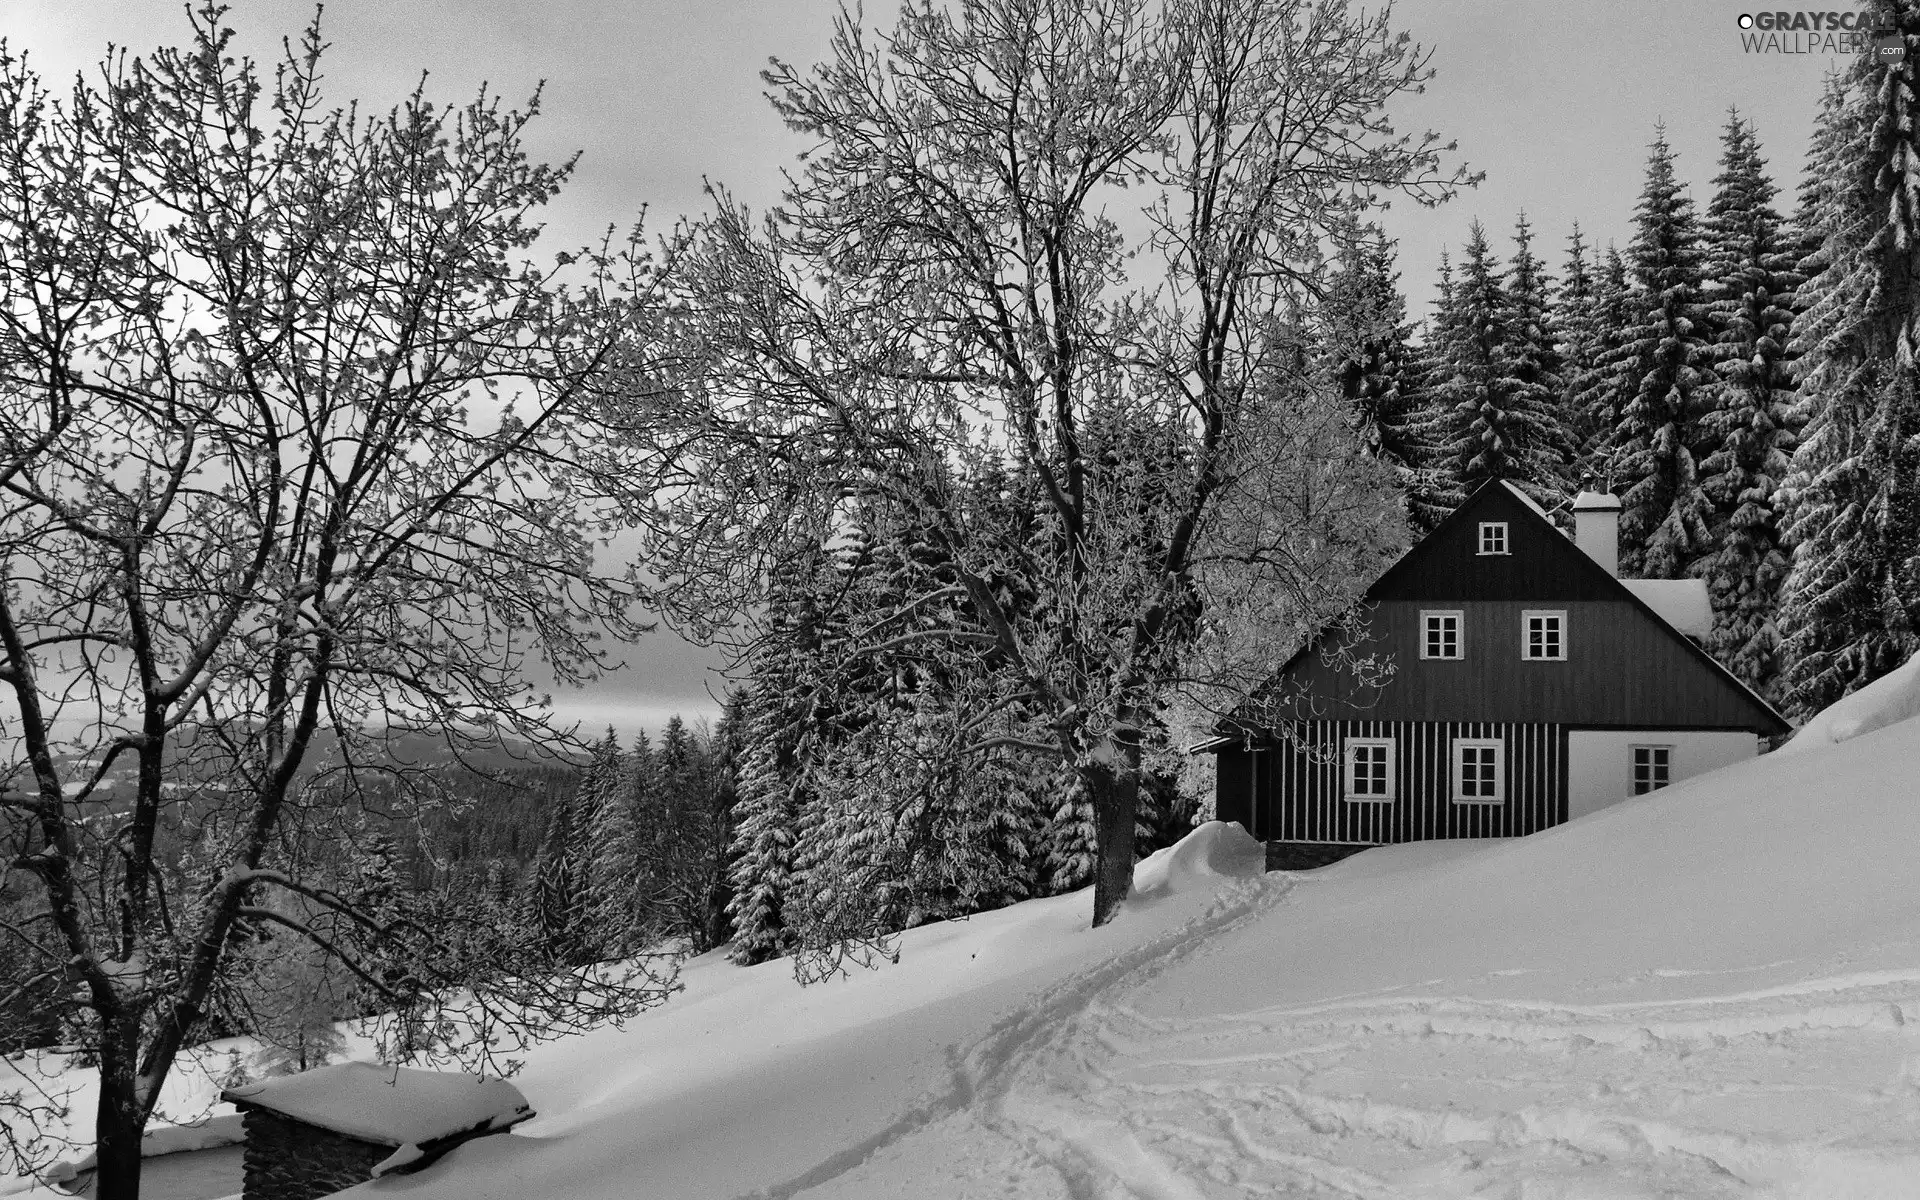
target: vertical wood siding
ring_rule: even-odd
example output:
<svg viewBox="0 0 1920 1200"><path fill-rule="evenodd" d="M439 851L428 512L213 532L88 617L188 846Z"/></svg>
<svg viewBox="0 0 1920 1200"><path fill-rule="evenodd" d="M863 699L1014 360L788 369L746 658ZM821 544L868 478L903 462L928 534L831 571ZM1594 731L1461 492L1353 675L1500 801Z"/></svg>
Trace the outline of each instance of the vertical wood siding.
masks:
<svg viewBox="0 0 1920 1200"><path fill-rule="evenodd" d="M1358 844L1386 844L1429 839L1523 836L1564 822L1567 817L1566 735L1563 725L1542 723L1340 720L1299 723L1268 749L1244 756L1255 761L1232 781L1253 793L1250 832L1266 840ZM1451 747L1455 738L1497 738L1503 743L1504 794L1499 804L1461 804L1451 799ZM1344 800L1341 745L1351 737L1394 738L1394 798L1389 802ZM1227 805L1227 773L1222 773L1222 806Z"/></svg>

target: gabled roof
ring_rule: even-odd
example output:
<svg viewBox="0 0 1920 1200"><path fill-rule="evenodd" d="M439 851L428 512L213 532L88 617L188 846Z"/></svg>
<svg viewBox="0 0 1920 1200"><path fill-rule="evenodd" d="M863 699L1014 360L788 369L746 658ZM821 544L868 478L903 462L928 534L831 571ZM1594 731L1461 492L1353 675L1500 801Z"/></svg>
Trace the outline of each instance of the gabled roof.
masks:
<svg viewBox="0 0 1920 1200"><path fill-rule="evenodd" d="M1694 584L1698 581L1624 581L1615 577L1554 525L1549 514L1520 488L1503 479L1483 483L1423 539L1411 546L1368 587L1363 599L1375 602L1419 569L1423 558L1467 522L1494 497L1509 497L1518 501L1530 520L1535 520L1574 553L1572 560L1585 566L1583 587L1594 589L1607 598L1623 600L1642 612L1701 665L1750 701L1774 723L1773 733L1787 733L1792 727L1777 710L1693 641L1672 617L1691 617L1681 624L1699 624L1693 601L1680 595L1696 588L1659 586L1668 583ZM1317 649L1330 631L1331 625L1315 635L1270 678L1277 679L1289 673L1309 653ZM1219 736L1237 741L1243 726L1238 709L1215 728ZM1649 584L1646 597L1636 592L1636 586ZM1710 604L1705 625L1711 627ZM1205 749L1218 749L1214 743L1208 743Z"/></svg>

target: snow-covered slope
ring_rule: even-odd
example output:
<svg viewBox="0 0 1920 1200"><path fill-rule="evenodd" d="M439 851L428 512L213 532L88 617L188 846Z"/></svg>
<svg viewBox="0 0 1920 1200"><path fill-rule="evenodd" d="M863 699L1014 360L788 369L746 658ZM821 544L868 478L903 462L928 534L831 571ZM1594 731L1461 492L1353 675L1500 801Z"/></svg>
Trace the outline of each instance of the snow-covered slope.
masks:
<svg viewBox="0 0 1920 1200"><path fill-rule="evenodd" d="M1815 715L1782 749L1799 752L1844 742L1854 737L1920 715L1920 655L1907 663Z"/></svg>
<svg viewBox="0 0 1920 1200"><path fill-rule="evenodd" d="M519 1136L477 1142L419 1177L364 1188L434 1197L973 1197L1505 1196L1522 1197L1920 1197L1920 797L1920 722L1906 721L1825 749L1744 763L1519 842L1436 843L1373 851L1317 873L1261 875L1238 829L1213 825L1137 872L1140 894L1113 926L1087 932L1085 895L1038 902L909 935L900 965L814 989L796 989L779 963L744 971L707 959L689 970L687 994L628 1028L541 1052L518 1082L542 1116Z"/></svg>
<svg viewBox="0 0 1920 1200"><path fill-rule="evenodd" d="M514 1133L470 1143L424 1173L366 1184L354 1196L615 1198L802 1197L885 1200L1256 1197L1920 1197L1920 792L1920 721L1897 719L1904 692L1889 686L1886 706L1856 705L1849 739L1743 763L1519 841L1430 843L1371 851L1319 872L1258 875L1259 849L1235 827L1211 825L1136 870L1136 896L1111 926L1087 931L1084 892L909 933L899 965L802 990L780 962L742 971L712 955L689 966L685 993L626 1027L539 1049L515 1082L542 1116Z"/></svg>

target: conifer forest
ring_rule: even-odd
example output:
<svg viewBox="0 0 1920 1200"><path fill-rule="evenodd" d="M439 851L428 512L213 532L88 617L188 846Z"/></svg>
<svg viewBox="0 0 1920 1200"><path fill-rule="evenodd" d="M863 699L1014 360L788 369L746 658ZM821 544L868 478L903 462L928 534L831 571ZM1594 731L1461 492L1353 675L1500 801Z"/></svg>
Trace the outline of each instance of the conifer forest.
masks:
<svg viewBox="0 0 1920 1200"><path fill-rule="evenodd" d="M236 1081L328 1062L342 1019L383 1017L384 1055L506 1071L531 1042L631 1016L673 995L682 958L721 949L742 966L783 957L807 981L887 962L901 930L1088 887L1094 926L1115 914L1137 861L1210 817L1208 763L1187 752L1479 484L1511 480L1563 524L1578 491L1619 496L1621 575L1707 581L1716 616L1705 650L1796 721L1890 672L1920 646L1920 60L1846 59L1798 130L1723 114L1716 162L1684 162L1652 127L1635 209L1543 230L1522 213L1470 220L1477 170L1448 130L1399 130L1387 113L1431 77L1433 57L1381 12L1336 0L917 0L881 23L843 12L823 62L769 67L766 97L811 146L772 211L751 211L717 180L706 212L659 230L617 212L600 242L556 251L540 230L574 163L541 164L526 142L540 102L440 98L427 80L390 112L330 93L320 19L264 64L233 50L235 11L193 7L176 48L113 56L70 85L0 42L0 1054L63 1047L99 1069L98 1195L138 1195L139 1143L169 1070L208 1039L247 1032L271 1052L231 1068ZM596 678L662 629L724 654L720 717L624 734L561 722L548 695ZM1434 279L1403 278L1386 204L1458 211L1459 232ZM59 1096L0 1091L0 1171L24 1170L56 1150L35 1133ZM1872 0L1879 23L1920 39L1910 4ZM1342 651L1355 672L1392 672L1357 641Z"/></svg>

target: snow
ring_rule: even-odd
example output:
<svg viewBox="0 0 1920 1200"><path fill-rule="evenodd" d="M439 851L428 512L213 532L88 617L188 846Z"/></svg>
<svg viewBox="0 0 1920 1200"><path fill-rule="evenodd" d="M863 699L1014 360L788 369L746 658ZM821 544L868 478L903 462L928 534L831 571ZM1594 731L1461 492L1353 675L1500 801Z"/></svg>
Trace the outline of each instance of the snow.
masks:
<svg viewBox="0 0 1920 1200"><path fill-rule="evenodd" d="M229 1090L224 1098L262 1107L303 1122L377 1144L397 1146L417 1145L467 1130L501 1131L534 1115L519 1090L502 1079L348 1061Z"/></svg>
<svg viewBox="0 0 1920 1200"><path fill-rule="evenodd" d="M1262 874L1258 846L1235 826L1211 824L1135 868L1135 893L1110 925L1089 930L1087 893L1041 900L904 934L899 964L802 989L781 961L742 970L715 953L687 964L684 993L626 1026L536 1048L515 1082L542 1113L510 1135L473 1140L415 1175L371 1181L348 1194L453 1200L518 1197L809 1200L1308 1197L1617 1200L1644 1198L1920 1198L1920 801L1920 721L1899 720L1911 691L1892 686L1833 717L1854 721L1854 735L1740 763L1516 841L1426 843L1372 850L1320 871Z"/></svg>
<svg viewBox="0 0 1920 1200"><path fill-rule="evenodd" d="M1798 753L1840 743L1920 714L1920 657L1916 657L1878 680L1842 699L1814 716L1781 750Z"/></svg>
<svg viewBox="0 0 1920 1200"><path fill-rule="evenodd" d="M1714 622L1707 582L1700 579L1622 579L1621 584L1679 632L1690 637L1703 639L1711 633Z"/></svg>

